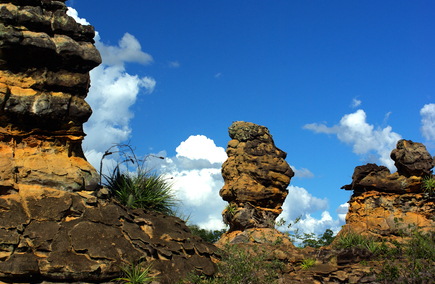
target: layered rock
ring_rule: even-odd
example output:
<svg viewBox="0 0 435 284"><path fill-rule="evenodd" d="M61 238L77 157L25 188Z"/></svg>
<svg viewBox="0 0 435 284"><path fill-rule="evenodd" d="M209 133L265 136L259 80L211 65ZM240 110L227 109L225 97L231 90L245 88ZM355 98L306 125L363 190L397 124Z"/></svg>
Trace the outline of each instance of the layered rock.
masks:
<svg viewBox="0 0 435 284"><path fill-rule="evenodd" d="M349 209L346 219L346 226L342 231L352 230L359 232L365 232L381 236L390 236L396 234L399 228L408 228L408 224L421 227L425 230L433 230L435 223L433 217L435 213L435 201L422 187L423 177L431 176L434 163L432 156L428 153L424 145L420 143L415 143L409 140L401 140L397 142L397 147L391 153L391 157L395 162L397 172L391 174L388 168L372 164L356 167L352 179L352 183L341 188L354 191L349 202Z"/></svg>
<svg viewBox="0 0 435 284"><path fill-rule="evenodd" d="M82 124L87 121L92 112L85 100L90 84L89 71L101 63L101 57L93 44L94 30L93 26L82 26L66 15L65 1L37 0L21 1L0 1L0 193L4 194L20 190L21 185L37 184L68 191L95 190L98 184L98 176L96 171L85 159L81 146L84 135Z"/></svg>
<svg viewBox="0 0 435 284"><path fill-rule="evenodd" d="M282 211L281 207L288 193L287 187L294 174L292 170L285 160L287 154L275 146L272 136L266 127L247 122L233 122L229 130L229 134L232 140L228 143L227 152L228 158L223 165L222 172L225 184L220 191L220 196L229 204L222 214L225 222L230 225L230 232L236 230L241 231L252 228L274 228L275 219Z"/></svg>
<svg viewBox="0 0 435 284"><path fill-rule="evenodd" d="M16 194L0 199L0 279L8 283L19 281L35 283L42 280L55 282L84 281L96 283L103 283L121 275L118 267L141 260L146 261L146 265L153 264L151 274L158 277L159 283L176 283L180 277L185 277L187 272L196 270L210 276L217 270L211 259L217 249L212 245L204 242L198 237L192 236L189 229L180 219L142 210L127 210L116 203L98 204L95 198L83 199L79 194L34 186L30 186L23 190L24 194Z"/></svg>

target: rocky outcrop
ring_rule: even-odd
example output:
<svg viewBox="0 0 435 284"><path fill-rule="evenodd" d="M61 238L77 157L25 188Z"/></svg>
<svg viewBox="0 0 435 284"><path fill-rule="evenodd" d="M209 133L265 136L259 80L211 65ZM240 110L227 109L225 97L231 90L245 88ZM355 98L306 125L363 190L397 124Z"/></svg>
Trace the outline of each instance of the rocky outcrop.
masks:
<svg viewBox="0 0 435 284"><path fill-rule="evenodd" d="M353 194L349 202L349 209L346 219L346 225L342 232L350 230L358 232L366 232L379 236L394 236L400 228L407 228L409 224L421 227L425 230L432 230L435 226L433 218L435 211L435 200L426 192L422 188L423 177L432 175L433 159L423 144L401 139L391 154L397 168L397 172L391 174L388 168L371 164L356 167L352 179L352 183L341 187L346 190L353 190Z"/></svg>
<svg viewBox="0 0 435 284"><path fill-rule="evenodd" d="M94 31L93 26L82 26L66 15L65 1L39 0L0 1L0 283L82 283L87 282L104 283L122 275L119 266L144 260L147 266L152 264L151 274L158 277L158 283L175 283L188 272L195 271L209 275L216 273L216 268L213 259L215 247L194 236L180 219L139 210L127 210L115 202L110 201L107 190L98 186L99 177L96 171L85 159L81 145L84 135L82 124L91 116L91 109L85 100L90 84L89 71L102 62L100 56L93 43Z"/></svg>
<svg viewBox="0 0 435 284"><path fill-rule="evenodd" d="M214 246L203 241L198 237L192 236L189 229L180 219L142 210L127 210L116 203L110 202L104 205L100 204L91 196L85 199L77 194L34 186L29 186L16 194L0 199L0 279L7 283L21 281L35 283L42 280L55 282L86 281L97 283L109 282L113 278L120 276L119 266L142 260L152 265L151 275L158 276L158 283L175 283L188 272L195 270L209 275L215 273L216 268L211 258L216 250Z"/></svg>
<svg viewBox="0 0 435 284"><path fill-rule="evenodd" d="M247 229L258 228L274 229L275 219L282 211L281 207L288 193L287 187L294 174L292 170L285 160L287 154L275 146L272 136L266 127L247 122L239 121L232 124L229 128L229 135L232 140L228 143L227 152L228 158L222 166L222 174L225 184L220 191L220 196L229 204L222 214L225 223L229 224L230 228L229 232L242 232ZM236 237L233 233L231 238ZM225 235L222 239L229 237Z"/></svg>
<svg viewBox="0 0 435 284"><path fill-rule="evenodd" d="M98 176L96 171L85 159L81 146L84 135L82 124L87 121L92 112L85 100L90 84L89 71L101 63L101 57L93 44L94 30L93 26L82 26L66 15L65 1L40 0L0 1L0 195L19 191L21 185L37 184L66 191L95 190L98 184Z"/></svg>

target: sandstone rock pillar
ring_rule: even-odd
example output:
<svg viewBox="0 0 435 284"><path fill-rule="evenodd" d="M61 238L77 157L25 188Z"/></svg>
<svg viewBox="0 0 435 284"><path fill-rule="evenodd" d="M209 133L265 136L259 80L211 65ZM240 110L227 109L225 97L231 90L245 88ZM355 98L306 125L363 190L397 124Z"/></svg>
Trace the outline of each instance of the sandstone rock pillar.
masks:
<svg viewBox="0 0 435 284"><path fill-rule="evenodd" d="M93 26L82 26L65 13L67 9L63 1L41 0L1 1L0 6L0 194L20 191L31 185L39 185L66 191L96 190L98 183L98 173L86 160L82 150L81 143L85 135L82 126L88 119L92 112L85 100L90 84L89 71L101 63L101 56L93 44L94 30Z"/></svg>
<svg viewBox="0 0 435 284"><path fill-rule="evenodd" d="M222 214L225 222L230 225L230 232L236 230L243 230L251 228L274 228L276 218L282 211L281 207L288 193L287 187L294 174L291 168L285 160L287 154L275 146L272 136L266 127L247 122L239 121L233 123L229 128L229 135L232 140L228 143L227 152L228 158L222 166L222 173L225 183L224 187L220 190L221 197L229 204Z"/></svg>

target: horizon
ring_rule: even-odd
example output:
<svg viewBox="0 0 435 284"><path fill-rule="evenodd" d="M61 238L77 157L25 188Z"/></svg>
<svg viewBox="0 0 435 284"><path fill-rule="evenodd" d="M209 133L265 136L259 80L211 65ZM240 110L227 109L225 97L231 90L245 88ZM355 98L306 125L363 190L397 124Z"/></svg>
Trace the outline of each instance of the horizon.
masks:
<svg viewBox="0 0 435 284"><path fill-rule="evenodd" d="M234 121L247 121L267 127L273 136L276 146L287 153L286 159L296 174L291 181L281 217L290 222L303 215L298 227L303 232L319 234L330 228L336 233L343 225L351 192L339 189L349 183L355 167L373 162L395 171L394 162L388 157L400 138L423 143L433 157L435 146L435 106L434 101L435 67L435 19L431 16L435 3L426 0L418 3L376 2L294 2L278 1L271 4L259 1L210 3L199 1L184 3L173 1L161 2L142 1L134 6L121 6L118 2L73 0L66 3L71 9L67 12L82 24L91 23L96 29L96 45L102 56L103 64L91 71L91 87L87 99L94 113L84 127L87 136L82 144L87 158L98 171L101 156L113 144L130 142L140 156L152 155L163 156L165 160L149 158L149 164L174 178L176 194L192 217L192 223L207 229L223 229L221 213L226 205L218 194L224 183L219 169L226 158L225 149L229 141L228 128Z"/></svg>

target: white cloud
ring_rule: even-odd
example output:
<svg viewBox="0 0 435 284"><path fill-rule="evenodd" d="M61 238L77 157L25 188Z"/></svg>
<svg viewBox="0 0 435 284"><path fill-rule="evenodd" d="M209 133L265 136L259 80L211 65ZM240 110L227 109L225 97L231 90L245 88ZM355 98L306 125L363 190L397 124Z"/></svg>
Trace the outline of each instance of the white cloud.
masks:
<svg viewBox="0 0 435 284"><path fill-rule="evenodd" d="M227 158L226 152L224 148L220 147L216 147L214 141L210 139L203 135L198 135L194 136L190 136L187 140L182 142L176 149L177 157L184 157L195 160L204 159L209 161L212 163L223 163Z"/></svg>
<svg viewBox="0 0 435 284"><path fill-rule="evenodd" d="M326 125L314 123L305 125L304 128L311 130L317 133L336 134L339 140L353 146L353 152L358 155L367 155L369 158L372 151L376 152L379 162L387 167L392 171L396 170L393 162L390 157L391 151L395 148L397 141L401 139L400 135L392 131L391 125L384 128L380 128L374 129L374 125L369 125L366 121L366 113L361 109L353 113L344 115L339 124L332 127L327 127Z"/></svg>
<svg viewBox="0 0 435 284"><path fill-rule="evenodd" d="M90 24L86 19L78 17L78 11L71 7L68 7L67 14L68 16L73 17L76 22L81 24L82 25L90 25Z"/></svg>
<svg viewBox="0 0 435 284"><path fill-rule="evenodd" d="M100 41L100 37L98 32L96 32L95 41L96 41L95 45L100 52L102 59L104 64L109 65L115 65L124 66L124 63L127 62L139 63L145 65L150 64L153 60L152 56L146 53L141 50L141 46L138 40L132 35L128 33L125 33L121 40L118 42L118 46L114 46L106 45Z"/></svg>
<svg viewBox="0 0 435 284"><path fill-rule="evenodd" d="M420 111L420 115L422 116L422 120L421 121L422 125L420 128L420 130L423 136L426 140L435 140L435 104L431 103L432 104L426 104Z"/></svg>
<svg viewBox="0 0 435 284"><path fill-rule="evenodd" d="M172 61L174 62L169 62L169 67L173 68L177 68L180 67L180 63L177 61Z"/></svg>
<svg viewBox="0 0 435 284"><path fill-rule="evenodd" d="M342 204L336 209L336 213L337 213L340 223L345 224L345 220L349 207L349 203L345 202L347 203Z"/></svg>
<svg viewBox="0 0 435 284"><path fill-rule="evenodd" d="M210 229L220 229L225 228L221 215L226 203L219 195L219 190L223 187L224 183L221 173L221 166L227 157L224 148L216 146L213 140L201 135L192 136L180 143L176 150L176 156L168 158L159 161L150 159L151 164L155 163L159 163L159 170L163 173L174 178L174 191L178 199L182 202L182 206L192 211L185 214L191 214L191 222L203 228ZM165 155L165 153L160 153L156 155Z"/></svg>
<svg viewBox="0 0 435 284"><path fill-rule="evenodd" d="M355 98L353 98L352 102L351 107L354 108L358 107L361 103L361 100L359 100Z"/></svg>
<svg viewBox="0 0 435 284"><path fill-rule="evenodd" d="M148 64L152 62L152 57L141 50L141 45L133 35L126 33L120 41L118 46L111 46L103 44L100 40L98 32L96 32L95 41L95 45L102 55L103 63L90 72L91 80L91 86L86 100L92 108L93 113L88 122L84 124L84 130L87 135L83 142L83 146L87 159L99 171L101 157L106 150L115 144L126 141L130 136L132 131L129 124L134 115L130 108L137 100L138 95L146 93L152 93L157 82L152 78L146 76L141 78L136 75L132 75L127 72L124 66L125 62ZM90 24L86 19L79 18L77 11L70 7L67 13L79 23ZM113 165L115 156L111 156L104 160L105 165ZM104 165L104 169L108 168Z"/></svg>
<svg viewBox="0 0 435 284"><path fill-rule="evenodd" d="M215 76L215 78L219 78L221 75L221 73L217 73Z"/></svg>
<svg viewBox="0 0 435 284"><path fill-rule="evenodd" d="M290 166L291 168L295 174L294 178L295 177L302 178L314 178L314 174L307 169L305 168L298 169L295 167L291 165Z"/></svg>
<svg viewBox="0 0 435 284"><path fill-rule="evenodd" d="M288 186L289 193L283 205L283 211L278 218L282 217L287 221L293 223L297 217L301 217L300 221L291 227L290 226L290 231L298 229L303 233L314 233L318 235L322 233L327 229L331 229L336 233L340 230L341 226L345 224L343 217L344 213L344 219L347 212L345 205L341 205L336 211L338 215L338 219L334 220L328 210L329 206L329 202L327 198L321 199L316 197L309 193L306 189L296 186ZM314 218L311 214L322 211L320 219ZM280 230L285 231L289 230L287 227L281 227Z"/></svg>

